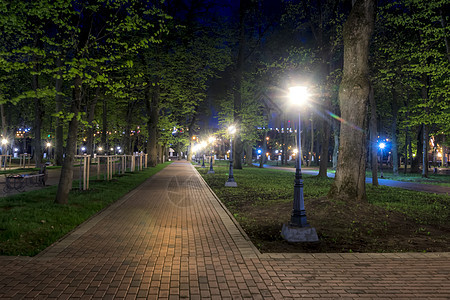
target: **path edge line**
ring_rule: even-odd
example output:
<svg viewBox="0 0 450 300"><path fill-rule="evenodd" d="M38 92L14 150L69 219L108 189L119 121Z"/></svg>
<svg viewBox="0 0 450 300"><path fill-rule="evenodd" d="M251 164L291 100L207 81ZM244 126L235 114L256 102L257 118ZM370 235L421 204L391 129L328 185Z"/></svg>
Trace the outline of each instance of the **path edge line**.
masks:
<svg viewBox="0 0 450 300"><path fill-rule="evenodd" d="M244 239L249 245L250 247L256 255L259 258L262 254L256 247L251 240L244 230L237 221L232 214L210 187L195 167L191 164L190 164L201 181L207 188L216 201L220 206L226 213L229 218L233 223L240 233ZM229 228L226 226L227 231L232 235L232 232L230 232ZM239 251L244 255L241 250L243 250L239 247L238 246Z"/></svg>

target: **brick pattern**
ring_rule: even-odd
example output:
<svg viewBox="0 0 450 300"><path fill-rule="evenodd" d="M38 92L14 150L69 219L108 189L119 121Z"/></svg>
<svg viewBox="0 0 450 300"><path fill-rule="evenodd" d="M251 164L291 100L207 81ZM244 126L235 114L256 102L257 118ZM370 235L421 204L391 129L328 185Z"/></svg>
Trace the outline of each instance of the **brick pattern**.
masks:
<svg viewBox="0 0 450 300"><path fill-rule="evenodd" d="M0 257L0 299L45 298L66 299L70 298L97 299L229 299L365 298L420 299L425 298L450 299L450 253L352 254L261 254L249 241L247 237L190 164L177 162L171 165L104 211L83 224L68 236L36 257Z"/></svg>

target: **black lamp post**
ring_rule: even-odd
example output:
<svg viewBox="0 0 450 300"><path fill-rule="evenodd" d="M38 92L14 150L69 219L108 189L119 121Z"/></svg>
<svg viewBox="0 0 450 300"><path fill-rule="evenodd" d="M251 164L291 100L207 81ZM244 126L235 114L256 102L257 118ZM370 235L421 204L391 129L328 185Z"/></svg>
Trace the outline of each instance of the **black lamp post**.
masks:
<svg viewBox="0 0 450 300"><path fill-rule="evenodd" d="M214 147L213 142L214 144L215 139L214 137L210 137L209 140L210 143L212 148L210 159L210 168L208 172L206 173L210 174L214 174L215 173L213 169L213 157Z"/></svg>
<svg viewBox="0 0 450 300"><path fill-rule="evenodd" d="M232 142L232 137L236 130L235 126L230 126L228 129L228 131L230 135L230 149L229 168L229 176L227 181L225 184L226 187L237 187L237 184L234 179L233 172L233 164L232 147L233 149Z"/></svg>
<svg viewBox="0 0 450 300"><path fill-rule="evenodd" d="M305 206L304 205L303 182L301 168L301 116L299 111L298 122L298 129L297 127L298 135L297 144L298 154L296 157L296 168L294 184L294 194L293 209L291 215L291 219L288 225L284 224L281 233L284 239L291 242L313 242L318 241L317 233L307 222ZM305 87L299 86L290 88L290 95L291 101L300 106L308 97L308 93Z"/></svg>

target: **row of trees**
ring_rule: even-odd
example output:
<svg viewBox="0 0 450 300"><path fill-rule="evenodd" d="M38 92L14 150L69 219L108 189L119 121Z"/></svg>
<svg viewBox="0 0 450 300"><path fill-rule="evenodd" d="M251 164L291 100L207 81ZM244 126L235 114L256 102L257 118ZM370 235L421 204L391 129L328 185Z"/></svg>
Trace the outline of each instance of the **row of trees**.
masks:
<svg viewBox="0 0 450 300"><path fill-rule="evenodd" d="M73 158L78 144L86 144L88 154L94 152L94 144L107 150L115 142L120 143L127 154L137 149L149 153L149 165L155 165L162 160L164 148L171 144L180 151L193 142L192 137L207 127L212 107L218 109L223 135L231 122L239 127L235 140L235 168L242 168L242 157L246 152L249 159L258 136L256 128L266 126L274 111L280 116L280 127L286 128L293 109L285 105L288 85L308 84L314 92L314 103L307 113L312 133L307 137L312 148L319 143L322 158L328 157L329 146L334 141L335 155L340 141L338 172L334 193L359 198L366 196L361 175L365 171L367 124L371 120L369 145L374 145L377 136L391 137L395 149L407 149L410 159L413 151L426 156L429 135L449 131L449 65L447 0L429 2L416 0L379 1L377 9L373 0L343 1L298 0L294 1L253 1L175 0L162 2L125 0L65 1L36 0L31 1L0 1L0 102L3 137L12 136L19 127L32 126L36 164L41 164L43 137L50 135L55 142L55 159L57 164L64 164L56 202L65 204L71 186ZM321 159L320 173L326 176L327 160ZM349 159L355 164L355 149L359 149L357 168L352 168ZM337 114L344 122L332 121ZM420 133L417 145L412 140Z"/></svg>

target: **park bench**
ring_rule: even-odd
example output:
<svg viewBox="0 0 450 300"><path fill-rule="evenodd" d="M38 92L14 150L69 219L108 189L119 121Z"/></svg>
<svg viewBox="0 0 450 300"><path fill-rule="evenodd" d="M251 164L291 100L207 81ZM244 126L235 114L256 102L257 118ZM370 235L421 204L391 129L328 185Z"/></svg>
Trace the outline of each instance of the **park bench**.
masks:
<svg viewBox="0 0 450 300"><path fill-rule="evenodd" d="M24 191L25 187L30 186L44 186L48 176L45 164L37 174L34 173L30 174L5 174L5 183L4 192L7 193L11 191L11 190Z"/></svg>

